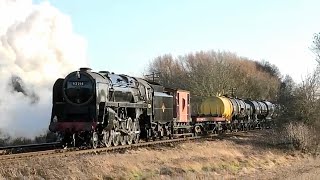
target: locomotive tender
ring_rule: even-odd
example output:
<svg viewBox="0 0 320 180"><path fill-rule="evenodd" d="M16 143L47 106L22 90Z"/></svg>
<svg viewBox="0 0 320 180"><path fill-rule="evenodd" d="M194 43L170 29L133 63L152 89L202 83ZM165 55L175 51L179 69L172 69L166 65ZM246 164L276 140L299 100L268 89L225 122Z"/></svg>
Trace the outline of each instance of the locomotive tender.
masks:
<svg viewBox="0 0 320 180"><path fill-rule="evenodd" d="M259 101L243 100L235 98L223 97L210 97L203 101L198 115L191 116L190 107L190 92L185 90L166 88L157 83L149 81L144 79L132 77L126 75L110 73L106 71L92 72L90 68L80 68L81 70L72 72L63 79L57 79L53 87L53 102L51 118L49 130L60 135L65 146L89 146L96 148L101 145L107 147L134 143L138 143L140 138L146 141L161 138L172 138L176 136L190 136L228 130L249 129L257 126L266 120L270 120L274 112L274 105L266 101Z"/></svg>

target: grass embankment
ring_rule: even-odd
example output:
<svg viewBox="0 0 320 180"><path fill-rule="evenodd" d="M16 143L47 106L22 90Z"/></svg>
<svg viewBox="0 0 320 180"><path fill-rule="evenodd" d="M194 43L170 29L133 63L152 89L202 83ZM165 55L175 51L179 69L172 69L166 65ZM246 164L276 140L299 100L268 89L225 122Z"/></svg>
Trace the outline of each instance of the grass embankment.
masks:
<svg viewBox="0 0 320 180"><path fill-rule="evenodd" d="M113 178L118 179L188 179L198 179L229 178L239 177L248 178L268 178L263 175L271 173L269 171L292 164L305 158L306 155L302 155L292 152L287 152L268 143L269 133L256 131L248 133L241 133L236 136L225 137L222 139L216 139L186 143L163 147L146 148L135 150L131 150L124 153L96 155L86 155L70 157L54 158L55 157L36 158L24 160L7 162L0 162L0 178L13 179L11 178L52 179L109 179Z"/></svg>

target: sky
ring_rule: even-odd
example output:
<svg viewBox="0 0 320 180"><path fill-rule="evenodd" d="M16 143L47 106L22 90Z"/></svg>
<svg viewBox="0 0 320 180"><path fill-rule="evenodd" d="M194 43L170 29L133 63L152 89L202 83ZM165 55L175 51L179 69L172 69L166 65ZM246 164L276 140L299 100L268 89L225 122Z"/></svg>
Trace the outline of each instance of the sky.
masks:
<svg viewBox="0 0 320 180"><path fill-rule="evenodd" d="M223 50L233 52L240 56L256 60L265 60L277 66L283 75L288 74L299 83L306 74L312 72L316 65L315 57L311 50L314 33L320 32L319 12L320 1L314 0L272 0L268 1L246 0L241 1L233 0L218 1L214 0L153 0L120 1L102 0L90 1L70 0L66 1L50 0L49 3L71 18L73 30L87 41L87 54L90 67L94 70L106 70L117 73L122 73L137 76L141 76L152 59L160 55L169 53L175 56L202 50ZM43 2L38 0L33 3Z"/></svg>

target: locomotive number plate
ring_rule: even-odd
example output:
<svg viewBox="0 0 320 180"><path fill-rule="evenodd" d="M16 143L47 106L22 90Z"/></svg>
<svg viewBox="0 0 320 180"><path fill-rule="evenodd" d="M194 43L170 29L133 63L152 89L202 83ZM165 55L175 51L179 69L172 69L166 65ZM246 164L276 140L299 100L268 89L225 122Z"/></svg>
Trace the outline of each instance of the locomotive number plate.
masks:
<svg viewBox="0 0 320 180"><path fill-rule="evenodd" d="M84 82L74 81L76 82L72 82L72 85L75 86L84 86Z"/></svg>

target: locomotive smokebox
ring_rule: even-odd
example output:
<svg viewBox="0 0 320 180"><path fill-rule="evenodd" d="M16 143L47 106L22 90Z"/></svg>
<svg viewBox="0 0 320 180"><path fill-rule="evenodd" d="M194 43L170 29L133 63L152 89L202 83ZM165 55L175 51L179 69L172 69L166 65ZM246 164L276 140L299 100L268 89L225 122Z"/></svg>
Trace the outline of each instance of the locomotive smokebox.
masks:
<svg viewBox="0 0 320 180"><path fill-rule="evenodd" d="M87 67L83 67L79 69L81 70L79 71L84 72L91 72L92 69Z"/></svg>

